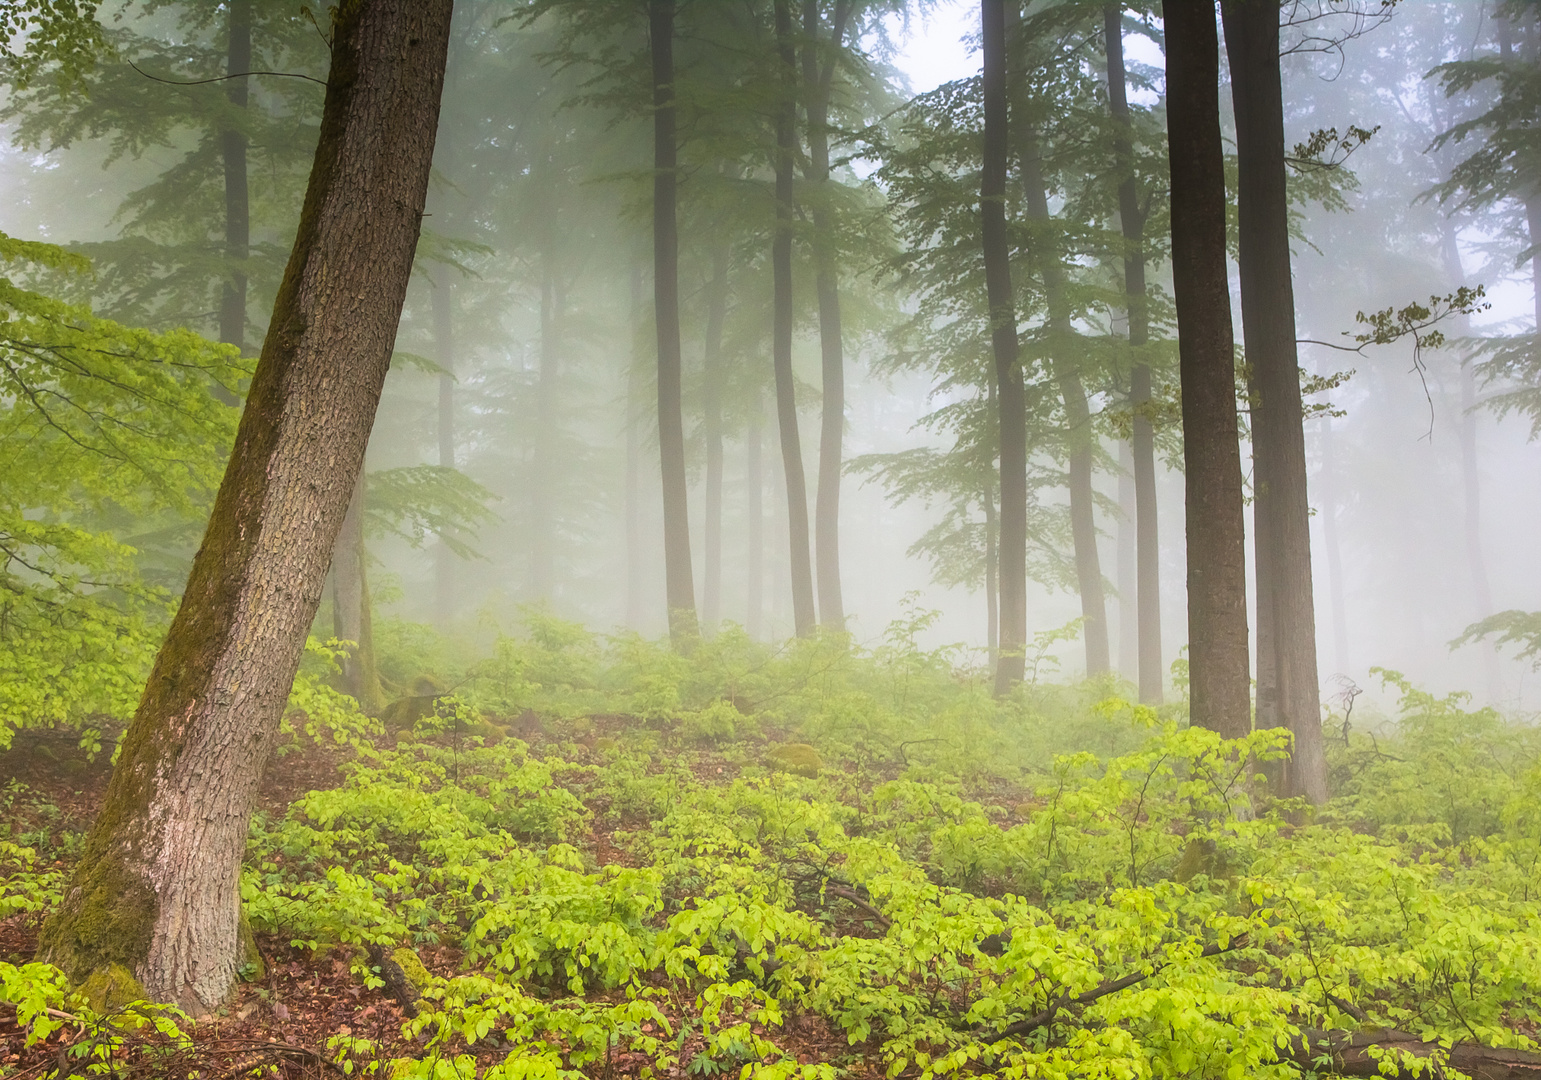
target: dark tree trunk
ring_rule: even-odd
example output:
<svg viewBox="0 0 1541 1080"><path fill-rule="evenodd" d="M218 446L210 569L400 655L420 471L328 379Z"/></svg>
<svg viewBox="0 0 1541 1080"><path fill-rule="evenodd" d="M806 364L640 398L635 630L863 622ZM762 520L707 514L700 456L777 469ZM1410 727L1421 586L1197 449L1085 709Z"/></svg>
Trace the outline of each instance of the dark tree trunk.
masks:
<svg viewBox="0 0 1541 1080"><path fill-rule="evenodd" d="M1061 394L1065 415L1071 525L1074 556L1081 605L1087 677L1100 676L1109 670L1109 646L1105 597L1095 523L1092 477L1095 443L1088 398L1074 359L1076 340L1070 305L1066 296L1064 268L1048 234L1053 228L1036 137L1025 125L1018 125L1023 192L1029 217L1040 224L1039 239L1034 245L1033 260L1043 286L1048 317L1050 363Z"/></svg>
<svg viewBox="0 0 1541 1080"><path fill-rule="evenodd" d="M238 963L239 878L253 800L324 586L328 563L358 475L389 361L418 238L436 130L452 0L365 0L340 6L333 27L332 60L316 155L299 227L225 475L181 603L124 740L105 800L61 901L41 936L39 954L77 979L117 964L135 973L149 998L206 1012L226 998Z"/></svg>
<svg viewBox="0 0 1541 1080"><path fill-rule="evenodd" d="M654 284L657 355L658 422L663 498L666 593L670 634L677 647L687 645L698 633L690 542L682 406L681 348L678 279L676 98L673 47L675 0L648 0L654 112Z"/></svg>
<svg viewBox="0 0 1541 1080"><path fill-rule="evenodd" d="M1322 728L1310 542L1310 512L1289 240L1278 6L1247 0L1221 0L1237 127L1241 303L1245 348L1256 389L1252 405L1258 617L1258 725L1285 727L1293 734L1293 749L1283 771L1280 793L1322 804L1328 796ZM1268 701L1269 682L1276 696Z"/></svg>
<svg viewBox="0 0 1541 1080"><path fill-rule="evenodd" d="M624 510L626 540L627 582L626 626L633 630L640 630L644 620L645 566L643 544L641 499L642 418L644 410L641 309L643 284L641 266L633 264L629 281L630 317L632 348L627 369L627 389L625 431L625 448L626 452Z"/></svg>
<svg viewBox="0 0 1541 1080"><path fill-rule="evenodd" d="M372 612L367 582L368 556L363 529L367 486L365 470L361 467L332 551L332 573L334 637L354 644L346 650L342 665L344 686L368 715L377 715L386 705L376 663L372 632Z"/></svg>
<svg viewBox="0 0 1541 1080"><path fill-rule="evenodd" d="M560 374L563 296L548 254L543 260L539 321L540 333L539 370L536 390L535 445L530 479L533 485L531 507L530 587L532 596L541 601L551 601L555 590L555 499L558 470L558 381Z"/></svg>
<svg viewBox="0 0 1541 1080"><path fill-rule="evenodd" d="M706 449L705 540L703 615L706 632L714 631L721 617L722 553L723 438L721 400L722 376L722 344L728 297L729 250L721 246L713 253L712 276L709 284L706 331L703 354L703 384L704 430Z"/></svg>
<svg viewBox="0 0 1541 1080"><path fill-rule="evenodd" d="M746 597L745 629L750 639L759 640L763 632L764 563L764 519L763 426L764 406L760 393L756 391L751 402L746 437Z"/></svg>
<svg viewBox="0 0 1541 1080"><path fill-rule="evenodd" d="M1144 239L1144 212L1139 203L1134 172L1133 141L1127 98L1122 39L1122 7L1104 7L1104 31L1111 113L1115 122L1115 146L1120 178L1118 193L1121 227L1126 246L1124 263L1129 342L1134 358L1131 375L1132 436L1131 445L1135 499L1136 561L1139 650L1138 681L1140 702L1159 705L1163 698L1164 673L1161 642L1160 565L1155 470L1154 433L1149 411L1152 394L1151 369L1143 354L1148 345L1150 316L1147 290Z"/></svg>
<svg viewBox="0 0 1541 1080"><path fill-rule="evenodd" d="M1138 640L1136 566L1136 510L1132 452L1128 442L1121 440L1119 444L1119 469L1117 493L1120 513L1117 536L1117 579L1119 624L1118 647L1118 670L1121 676L1131 681L1138 681Z"/></svg>
<svg viewBox="0 0 1541 1080"><path fill-rule="evenodd" d="M436 360L442 370L438 379L438 463L443 468L456 468L455 391L455 360L453 336L454 295L448 272L443 271L433 290L433 314ZM435 548L435 611L440 627L446 627L453 621L456 611L455 555L447 543L441 538Z"/></svg>
<svg viewBox="0 0 1541 1080"><path fill-rule="evenodd" d="M220 131L225 190L225 272L221 292L219 330L221 342L234 345L244 352L250 225L247 159L248 139L243 127L233 124ZM248 79L243 75L251 70L251 0L230 0L228 19L227 75L241 75L226 82L227 101L244 116L248 103Z"/></svg>
<svg viewBox="0 0 1541 1080"><path fill-rule="evenodd" d="M1243 499L1235 393L1234 345L1226 259L1226 199L1218 94L1219 62L1217 29L1211 4L1169 2L1162 5L1165 14L1173 285L1178 323L1186 492L1190 722L1234 739L1251 729Z"/></svg>
<svg viewBox="0 0 1541 1080"><path fill-rule="evenodd" d="M789 564L794 627L798 637L812 634L816 625L810 548L806 483L800 443L791 352L793 328L792 249L795 208L793 191L795 158L796 60L789 0L775 0L774 9L776 43L781 66L781 94L776 106L775 219L772 258L773 280L773 358L779 431L788 509Z"/></svg>
<svg viewBox="0 0 1541 1080"><path fill-rule="evenodd" d="M833 244L833 216L828 202L827 185L830 169L828 106L835 64L852 8L852 0L836 0L829 41L821 58L819 0L803 0L804 54L803 59L809 151L806 175L811 187L817 301L819 312L822 389L822 416L815 519L816 527L815 555L820 623L828 629L844 630L844 613L839 562L839 510L845 403L842 332L837 270Z"/></svg>
<svg viewBox="0 0 1541 1080"><path fill-rule="evenodd" d="M1004 694L1023 678L1026 640L1026 408L1010 270L1005 205L1009 136L1007 125L1007 62L1004 0L981 0L984 130L980 201L982 246L993 352L999 435L1000 498L999 653L996 668L995 693Z"/></svg>

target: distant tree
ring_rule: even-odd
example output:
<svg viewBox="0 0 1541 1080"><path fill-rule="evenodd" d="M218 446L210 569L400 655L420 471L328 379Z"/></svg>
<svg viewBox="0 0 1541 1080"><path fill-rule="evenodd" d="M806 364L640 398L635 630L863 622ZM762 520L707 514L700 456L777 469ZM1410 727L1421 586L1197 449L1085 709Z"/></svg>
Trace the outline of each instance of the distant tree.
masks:
<svg viewBox="0 0 1541 1080"><path fill-rule="evenodd" d="M331 27L332 62L314 167L292 255L208 528L182 602L120 751L106 799L59 907L44 927L39 955L78 978L117 965L134 973L149 997L206 1012L229 995L238 963L239 873L255 792L321 596L332 548L353 490L389 361L419 232L432 156L452 6L450 0L365 0L339 9Z"/></svg>

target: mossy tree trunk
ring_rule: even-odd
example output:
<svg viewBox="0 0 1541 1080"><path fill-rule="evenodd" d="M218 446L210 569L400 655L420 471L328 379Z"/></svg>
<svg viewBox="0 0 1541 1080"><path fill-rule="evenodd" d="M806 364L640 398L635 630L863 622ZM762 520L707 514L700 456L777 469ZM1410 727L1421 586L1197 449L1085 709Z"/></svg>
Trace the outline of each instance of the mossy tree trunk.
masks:
<svg viewBox="0 0 1541 1080"><path fill-rule="evenodd" d="M300 224L230 460L186 592L124 740L104 804L58 910L44 927L39 955L79 979L117 964L132 970L150 997L205 1013L228 996L239 960L239 873L254 797L323 587L332 548L352 493L385 376L419 233L436 128L453 0L344 0L334 14L332 56L320 136Z"/></svg>

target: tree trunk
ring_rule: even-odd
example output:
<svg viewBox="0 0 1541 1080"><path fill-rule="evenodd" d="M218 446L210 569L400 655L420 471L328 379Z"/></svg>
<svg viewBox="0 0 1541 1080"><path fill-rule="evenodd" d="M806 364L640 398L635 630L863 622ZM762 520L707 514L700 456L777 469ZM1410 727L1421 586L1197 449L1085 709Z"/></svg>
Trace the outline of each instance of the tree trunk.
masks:
<svg viewBox="0 0 1541 1080"><path fill-rule="evenodd" d="M454 292L446 269L433 290L433 313L436 359L441 371L438 380L438 460L441 467L456 468L455 393L455 361L453 337ZM441 537L435 548L435 616L441 628L447 628L454 618L456 611L455 555Z"/></svg>
<svg viewBox="0 0 1541 1080"><path fill-rule="evenodd" d="M225 274L222 282L219 324L220 341L244 351L248 276L246 268L250 242L250 219L247 162L248 139L243 127L232 125L224 128L220 134L225 190ZM227 101L243 115L248 105L248 80L245 74L251 70L251 0L230 0L228 17L227 76L241 75L226 81Z"/></svg>
<svg viewBox="0 0 1541 1080"><path fill-rule="evenodd" d="M1117 581L1119 618L1118 671L1123 678L1136 682L1138 677L1138 648L1136 532L1136 509L1132 451L1128 441L1119 440L1119 471L1117 492L1120 515L1117 537Z"/></svg>
<svg viewBox="0 0 1541 1080"><path fill-rule="evenodd" d="M713 632L721 618L722 550L723 438L721 400L722 372L722 344L728 294L728 270L730 253L725 245L713 252L712 275L708 288L707 323L703 354L703 385L704 431L706 447L705 546L703 616L706 632Z"/></svg>
<svg viewBox="0 0 1541 1080"><path fill-rule="evenodd" d="M791 352L793 331L792 246L793 239L796 90L796 58L789 0L774 0L775 38L781 66L781 95L776 105L775 222L772 256L773 284L773 358L779 431L788 509L789 567L795 633L801 637L812 634L816 625L810 548L806 484L799 435Z"/></svg>
<svg viewBox="0 0 1541 1080"><path fill-rule="evenodd" d="M746 546L746 604L745 629L750 639L759 640L763 633L764 560L764 519L763 508L764 482L762 449L764 406L758 389L752 398L746 435Z"/></svg>
<svg viewBox="0 0 1541 1080"><path fill-rule="evenodd" d="M1292 752L1284 767L1281 793L1287 797L1305 797L1319 806L1328 796L1323 740L1310 543L1310 513L1289 238L1278 9L1250 0L1221 0L1237 127L1241 303L1245 348L1257 390L1252 406L1259 645L1258 724L1287 727L1294 737ZM1276 685L1276 712L1270 717L1265 698L1265 670Z"/></svg>
<svg viewBox="0 0 1541 1080"><path fill-rule="evenodd" d="M833 245L833 218L826 193L830 167L828 115L829 95L837 57L852 8L852 0L836 0L830 39L821 63L819 36L819 0L803 0L804 51L803 58L809 153L805 174L811 185L814 254L821 348L822 416L815 519L816 529L815 555L820 623L832 630L844 630L844 614L839 562L839 510L845 403L842 330L837 270Z"/></svg>
<svg viewBox="0 0 1541 1080"><path fill-rule="evenodd" d="M627 570L626 627L640 631L644 620L645 566L641 520L641 498L642 417L644 409L641 311L643 282L641 266L633 263L629 282L630 320L632 347L627 369L627 389L625 431L625 483L624 506Z"/></svg>
<svg viewBox="0 0 1541 1080"><path fill-rule="evenodd" d="M1004 0L981 0L984 135L980 201L982 248L993 353L999 435L1000 502L999 653L996 668L995 693L1002 696L1023 678L1026 640L1026 534L1027 530L1026 411L1006 230L1005 195L1009 142L1007 111L1007 63Z"/></svg>
<svg viewBox="0 0 1541 1080"><path fill-rule="evenodd" d="M372 635L372 614L367 583L367 551L363 529L367 482L362 465L333 548L332 569L334 637L354 644L346 650L342 665L344 686L368 715L377 715L385 706L385 696L379 680Z"/></svg>
<svg viewBox="0 0 1541 1080"><path fill-rule="evenodd" d="M1065 414L1069 473L1069 493L1073 548L1082 613L1082 625L1087 677L1103 675L1109 668L1109 642L1106 619L1106 604L1094 516L1092 476L1095 444L1088 399L1073 357L1076 339L1070 306L1066 296L1064 267L1046 234L1053 227L1036 136L1024 125L1018 125L1022 181L1028 216L1040 226L1032 257L1043 286L1048 316L1050 364L1060 391Z"/></svg>
<svg viewBox="0 0 1541 1080"><path fill-rule="evenodd" d="M986 491L983 500L985 523L985 587L987 603L987 648L988 662L993 667L997 663L999 651L999 605L998 582L999 565L998 548L998 524L993 491Z"/></svg>
<svg viewBox="0 0 1541 1080"><path fill-rule="evenodd" d="M1139 701L1159 705L1163 699L1164 673L1161 644L1159 533L1156 496L1154 434L1150 413L1152 390L1151 368L1143 356L1149 341L1149 316L1144 239L1145 214L1139 203L1134 170L1133 139L1128 108L1122 38L1122 7L1104 7L1104 32L1111 114L1115 122L1114 145L1120 177L1118 192L1120 221L1125 244L1124 279L1130 349L1134 358L1131 375L1132 438L1131 445L1135 502Z"/></svg>
<svg viewBox="0 0 1541 1080"><path fill-rule="evenodd" d="M690 542L682 406L681 340L678 291L677 156L673 44L675 0L648 0L654 112L654 284L657 355L658 423L663 496L666 593L670 634L677 648L686 646L698 633Z"/></svg>
<svg viewBox="0 0 1541 1080"><path fill-rule="evenodd" d="M1251 729L1243 500L1235 393L1234 345L1226 259L1226 199L1218 95L1218 37L1212 5L1170 1L1162 6L1165 14L1173 285L1178 324L1186 493L1190 722L1235 739Z"/></svg>
<svg viewBox="0 0 1541 1080"><path fill-rule="evenodd" d="M316 155L296 238L225 474L183 598L124 740L103 806L59 907L44 929L38 954L78 979L117 964L133 972L149 998L208 1012L230 993L238 960L239 876L253 801L323 589L329 559L357 478L389 361L419 233L436 130L452 0L364 0L340 6L334 20L331 65Z"/></svg>
<svg viewBox="0 0 1541 1080"><path fill-rule="evenodd" d="M1434 1065L1435 1054L1447 1060L1449 1068L1480 1080L1532 1080L1541 1074L1541 1054L1528 1051L1486 1046L1470 1042L1456 1042L1448 1046L1438 1040L1426 1041L1414 1033L1384 1029L1357 1032L1301 1029L1300 1034L1276 1050L1280 1062L1291 1062L1303 1070L1327 1076L1398 1079L1445 1074L1446 1069ZM1406 1063L1401 1055L1410 1055L1415 1061Z"/></svg>
<svg viewBox="0 0 1541 1080"><path fill-rule="evenodd" d="M543 259L539 322L540 332L539 372L536 390L535 445L530 479L533 485L531 507L530 589L533 597L541 601L551 601L555 588L555 491L559 469L558 462L557 385L560 369L563 300L560 286L551 267L551 258L548 253Z"/></svg>

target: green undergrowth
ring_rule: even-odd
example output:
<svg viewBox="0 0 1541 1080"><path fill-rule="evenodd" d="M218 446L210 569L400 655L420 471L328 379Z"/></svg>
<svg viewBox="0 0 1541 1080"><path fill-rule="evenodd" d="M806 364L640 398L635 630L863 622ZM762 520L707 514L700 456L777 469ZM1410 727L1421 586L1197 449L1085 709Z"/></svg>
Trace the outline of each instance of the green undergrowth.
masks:
<svg viewBox="0 0 1541 1080"><path fill-rule="evenodd" d="M1180 705L1161 711L1126 704L1111 686L1032 685L1007 702L991 699L984 674L914 645L924 618L895 627L875 650L827 637L770 650L729 632L681 656L639 637L605 639L535 614L526 634L500 639L484 662L428 671L447 691L409 728L344 737L357 751L339 788L303 794L283 817L255 822L241 892L253 930L308 948L449 949L458 964L448 977L415 970L419 1015L402 1021L420 1053L397 1060L358 1033L337 1034L327 1049L349 1074L401 1077L568 1077L609 1075L619 1055L631 1074L824 1078L862 1067L894 1076L1296 1077L1302 1033L1398 1028L1427 1039L1532 1049L1541 1011L1541 742L1532 728L1422 692L1388 672L1402 712L1378 725L1327 724L1337 798L1320 810L1270 800L1256 774L1284 750L1284 736L1266 730L1234 743L1183 725ZM43 967L0 969L8 1001L50 1000L55 1011L89 1010ZM24 847L0 845L0 903L49 905L51 884L23 896ZM816 1062L791 1050L792 1019L813 1017L829 1037ZM359 976L381 985L361 949L353 950ZM388 643L380 655L405 668L410 651Z"/></svg>

